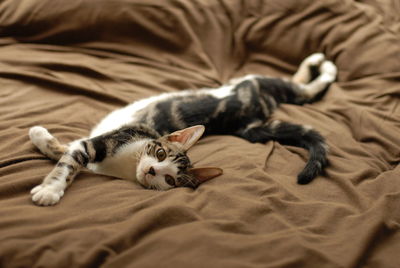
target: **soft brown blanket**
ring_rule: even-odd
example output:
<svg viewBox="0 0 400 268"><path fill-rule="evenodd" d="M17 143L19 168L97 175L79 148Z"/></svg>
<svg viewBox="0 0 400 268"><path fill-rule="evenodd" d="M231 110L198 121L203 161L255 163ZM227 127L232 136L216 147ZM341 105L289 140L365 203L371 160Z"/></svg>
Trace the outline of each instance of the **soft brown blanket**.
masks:
<svg viewBox="0 0 400 268"><path fill-rule="evenodd" d="M0 267L332 267L400 267L400 165L400 26L399 22L400 6L396 0L326 0L245 0L2 0L0 8ZM84 172L79 175L59 204L53 207L37 207L31 202L29 192L51 169L54 163L39 153L28 139L28 128L42 124L65 143L87 135L92 127L108 112L143 97L190 88L216 87L233 77L250 73L290 76L304 57L315 52L324 52L339 68L338 80L318 102L303 106L283 105L274 118L311 125L325 136L330 146L329 165L325 174L306 186L296 184L296 174L304 167L307 154L305 150L273 142L254 144L233 136L211 136L204 139L189 152L196 165L215 165L224 169L224 175L202 185L196 190L180 188L164 192L146 190L130 182Z"/></svg>

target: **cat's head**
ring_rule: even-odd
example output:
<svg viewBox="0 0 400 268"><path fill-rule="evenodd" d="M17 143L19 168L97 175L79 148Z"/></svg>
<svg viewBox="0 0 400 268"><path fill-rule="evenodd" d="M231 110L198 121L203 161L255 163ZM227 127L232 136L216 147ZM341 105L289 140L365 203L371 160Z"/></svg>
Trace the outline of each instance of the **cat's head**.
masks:
<svg viewBox="0 0 400 268"><path fill-rule="evenodd" d="M147 188L161 190L166 190L177 187L185 187L196 188L199 184L222 174L222 169L213 167L197 168L193 168L189 158L185 152L197 142L204 132L204 126L198 125L174 132L161 138L152 140L148 142L139 156L136 174L138 182Z"/></svg>

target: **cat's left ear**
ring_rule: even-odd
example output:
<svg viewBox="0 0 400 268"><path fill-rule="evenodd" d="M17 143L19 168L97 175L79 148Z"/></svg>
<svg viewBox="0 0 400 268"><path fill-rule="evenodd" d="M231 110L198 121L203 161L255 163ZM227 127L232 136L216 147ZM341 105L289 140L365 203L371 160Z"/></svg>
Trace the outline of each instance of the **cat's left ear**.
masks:
<svg viewBox="0 0 400 268"><path fill-rule="evenodd" d="M189 169L189 173L190 173L196 177L199 181L201 183L202 183L223 174L223 170L219 168L215 167L202 167L200 168L193 168Z"/></svg>
<svg viewBox="0 0 400 268"><path fill-rule="evenodd" d="M200 139L203 134L206 128L202 125L197 125L195 126L194 126L177 131L176 131L172 133L167 136L168 141L172 142L176 142L180 143L185 151L189 149L191 147Z"/></svg>

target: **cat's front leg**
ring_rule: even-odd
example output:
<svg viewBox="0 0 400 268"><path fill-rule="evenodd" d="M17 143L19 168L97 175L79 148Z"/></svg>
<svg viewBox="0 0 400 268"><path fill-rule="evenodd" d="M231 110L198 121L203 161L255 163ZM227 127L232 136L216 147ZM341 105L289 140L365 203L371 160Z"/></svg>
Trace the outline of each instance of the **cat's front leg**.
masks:
<svg viewBox="0 0 400 268"><path fill-rule="evenodd" d="M71 144L68 150L60 159L54 168L45 178L42 183L31 190L32 200L35 204L45 206L54 205L59 202L59 201L64 194L65 189L70 185L75 177L79 172L89 161L89 156L84 145L85 143L80 141L76 141Z"/></svg>
<svg viewBox="0 0 400 268"><path fill-rule="evenodd" d="M79 164L74 161L71 155L65 154L60 160L55 167L45 178L41 184L35 187L31 190L32 200L35 204L45 206L54 205L59 202L59 201L64 194L65 189L71 184L74 178L81 168Z"/></svg>
<svg viewBox="0 0 400 268"><path fill-rule="evenodd" d="M48 176L46 176L42 183L31 190L32 199L36 204L45 206L49 205L53 205L57 203L64 194L64 191L67 186L63 177L63 171L58 168L52 171ZM58 160L62 157L63 153L67 152L67 146L61 145L57 139L48 132L48 130L40 126L35 126L30 129L29 134L30 138L35 145L39 148L41 152L53 159Z"/></svg>

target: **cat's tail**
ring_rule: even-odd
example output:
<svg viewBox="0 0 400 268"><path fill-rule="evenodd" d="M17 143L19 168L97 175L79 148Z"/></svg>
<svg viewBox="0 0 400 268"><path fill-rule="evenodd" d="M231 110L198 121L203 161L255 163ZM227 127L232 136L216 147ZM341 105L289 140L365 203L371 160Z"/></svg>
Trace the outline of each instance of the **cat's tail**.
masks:
<svg viewBox="0 0 400 268"><path fill-rule="evenodd" d="M327 155L328 147L323 137L309 126L294 124L276 120L268 124L268 128L272 137L272 138L285 145L291 145L304 148L309 150L309 159L304 169L299 173L297 178L299 184L307 184L313 180L317 175L321 174L324 168L328 164Z"/></svg>
<svg viewBox="0 0 400 268"><path fill-rule="evenodd" d="M55 137L50 134L46 128L39 126L35 126L29 129L29 136L33 144L45 155L54 160L58 161L61 157L67 150L68 146L60 143Z"/></svg>
<svg viewBox="0 0 400 268"><path fill-rule="evenodd" d="M309 151L309 159L304 169L298 174L298 184L307 184L313 180L317 176L322 173L323 169L328 164L327 157L328 147L323 137L309 126L294 124L275 120L261 125L252 124L236 133L239 136L246 139L251 142L259 142L264 143L270 140L275 140L282 144L295 146L304 148Z"/></svg>

